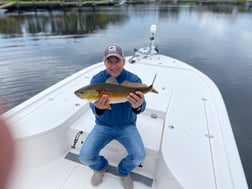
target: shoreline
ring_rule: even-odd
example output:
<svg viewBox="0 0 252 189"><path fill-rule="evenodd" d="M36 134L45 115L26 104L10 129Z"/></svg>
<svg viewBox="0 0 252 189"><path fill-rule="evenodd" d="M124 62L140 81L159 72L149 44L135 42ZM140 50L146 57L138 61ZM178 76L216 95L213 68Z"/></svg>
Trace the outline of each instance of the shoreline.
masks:
<svg viewBox="0 0 252 189"><path fill-rule="evenodd" d="M20 11L26 11L49 10L62 10L74 8L78 8L80 9L85 7L89 7L93 8L94 11L96 7L107 6L107 7L111 6L121 6L131 4L145 4L154 3L156 2L150 1L152 2L145 0L125 1L118 2L120 1L103 0L97 1L64 1L66 0L50 1L43 0L37 1L36 0L30 1L22 1L16 0L18 1L9 1L1 2L0 5L0 10L5 10L5 12ZM176 4L180 5L181 4L187 4L210 5L216 5L221 4L226 5L224 4L231 5L240 5L244 4L245 5L247 4L252 5L252 0L198 0L163 0L156 3L166 4L176 5Z"/></svg>

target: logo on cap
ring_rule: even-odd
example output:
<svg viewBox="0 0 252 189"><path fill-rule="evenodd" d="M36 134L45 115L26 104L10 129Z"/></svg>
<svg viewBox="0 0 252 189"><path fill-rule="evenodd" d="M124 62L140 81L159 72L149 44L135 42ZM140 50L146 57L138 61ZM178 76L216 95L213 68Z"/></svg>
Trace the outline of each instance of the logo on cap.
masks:
<svg viewBox="0 0 252 189"><path fill-rule="evenodd" d="M116 47L117 46L109 46L108 49L108 53L112 53L117 52Z"/></svg>

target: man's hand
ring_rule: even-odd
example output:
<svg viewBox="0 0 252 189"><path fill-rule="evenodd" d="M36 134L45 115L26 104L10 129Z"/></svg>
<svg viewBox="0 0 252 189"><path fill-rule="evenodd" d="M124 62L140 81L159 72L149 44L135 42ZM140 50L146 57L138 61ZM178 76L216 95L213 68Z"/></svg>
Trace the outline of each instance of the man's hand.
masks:
<svg viewBox="0 0 252 189"><path fill-rule="evenodd" d="M128 101L131 103L132 107L133 108L135 109L141 106L144 100L144 95L141 91L137 91L134 93L130 93L127 97Z"/></svg>
<svg viewBox="0 0 252 189"><path fill-rule="evenodd" d="M102 94L98 100L94 102L95 107L101 110L104 109L111 109L110 105L109 104L110 100L109 102L109 98L108 95L104 94Z"/></svg>

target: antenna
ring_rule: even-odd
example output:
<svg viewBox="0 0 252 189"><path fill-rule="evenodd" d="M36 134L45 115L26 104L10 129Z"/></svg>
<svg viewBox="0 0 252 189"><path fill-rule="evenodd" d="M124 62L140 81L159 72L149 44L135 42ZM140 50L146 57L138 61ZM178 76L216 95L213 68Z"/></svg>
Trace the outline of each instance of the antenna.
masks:
<svg viewBox="0 0 252 189"><path fill-rule="evenodd" d="M143 47L138 49L135 49L135 55L129 59L130 64L131 63L135 63L137 61L133 58L137 57L140 57L147 58L145 57L150 56L158 53L158 49L156 45L155 44L154 40L155 38L155 34L157 30L157 25L153 24L152 24L150 28L151 35L150 40L150 42L148 46L147 47Z"/></svg>
<svg viewBox="0 0 252 189"><path fill-rule="evenodd" d="M154 24L152 24L150 28L150 31L154 37L155 32L156 34L157 26Z"/></svg>
<svg viewBox="0 0 252 189"><path fill-rule="evenodd" d="M151 55L153 52L157 52L158 51L156 46L155 45L155 40L154 42L155 36L155 34L157 30L157 25L153 24L152 24L150 28L151 35L150 39L151 41L150 45L150 49Z"/></svg>

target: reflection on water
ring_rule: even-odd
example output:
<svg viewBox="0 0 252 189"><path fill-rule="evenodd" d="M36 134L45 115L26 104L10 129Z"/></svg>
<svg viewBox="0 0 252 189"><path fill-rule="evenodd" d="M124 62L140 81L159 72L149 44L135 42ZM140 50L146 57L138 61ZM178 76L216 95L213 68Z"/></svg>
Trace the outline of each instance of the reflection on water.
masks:
<svg viewBox="0 0 252 189"><path fill-rule="evenodd" d="M102 60L102 50L109 43L119 43L124 49L126 55L132 55L134 47L139 48L148 43L149 33L149 26L154 23L158 25L156 41L161 53L183 60L207 74L218 86L224 98L238 145L248 182L252 187L252 151L251 147L252 99L252 10L246 7L228 6L200 6L188 5L174 6L153 4L145 5L100 8L95 12L87 9L80 11L58 12L59 11L47 12L11 13L0 17L0 97L10 108L15 106L53 84L87 66Z"/></svg>
<svg viewBox="0 0 252 189"><path fill-rule="evenodd" d="M82 11L78 11L77 14L73 12L51 12L53 11L44 12L41 14L37 12L29 14L22 14L20 15L16 14L4 17L0 17L0 33L5 37L11 37L18 36L22 35L26 33L33 34L37 34L41 33L53 35L82 34L91 33L97 30L105 27L108 23L112 22L114 23L119 22L123 22L126 18L125 16L118 14L109 14L109 10L102 13L98 12L94 14L95 13L87 13Z"/></svg>
<svg viewBox="0 0 252 189"><path fill-rule="evenodd" d="M4 37L11 37L18 36L22 35L26 33L33 34L37 34L41 33L53 35L82 34L91 33L99 29L103 29L109 23L120 23L124 22L127 18L126 14L122 14L122 12L118 12L111 9L104 9L103 7L102 11L98 11L94 12L90 10L86 9L73 12L58 12L54 11L36 12L25 13L21 14L15 13L7 13L8 16L4 16L0 17L0 34ZM228 15L232 18L234 18L238 10L241 12L249 11L244 7L234 7L229 5L221 6L206 6L198 7L191 5L193 6L189 6L189 12L197 9L200 17L205 12L210 12L224 14ZM177 19L180 14L180 10L184 8L183 6L157 6L158 14L160 18L165 17L173 18ZM145 8L137 6L132 8L134 11L149 12L149 7ZM125 9L120 10L125 12Z"/></svg>

